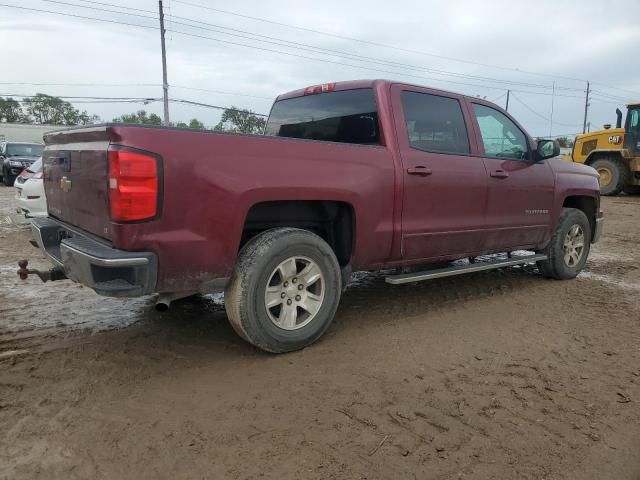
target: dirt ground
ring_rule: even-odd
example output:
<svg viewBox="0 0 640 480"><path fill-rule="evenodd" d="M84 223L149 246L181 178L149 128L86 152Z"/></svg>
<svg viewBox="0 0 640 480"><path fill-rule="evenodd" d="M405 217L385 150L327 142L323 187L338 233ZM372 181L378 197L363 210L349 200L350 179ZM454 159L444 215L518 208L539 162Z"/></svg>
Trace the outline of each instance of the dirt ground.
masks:
<svg viewBox="0 0 640 480"><path fill-rule="evenodd" d="M290 479L640 479L640 197L605 198L606 226L604 240L594 247L586 271L575 281L558 282L541 278L534 267L515 268L405 286L388 286L381 274L358 274L345 294L333 326L320 342L300 352L277 356L261 353L240 340L228 325L220 294L181 301L164 314L153 311L153 298L120 300L103 298L69 281L43 284L36 279L21 283L15 274L17 260L26 256L34 266L48 266L29 242L29 230L6 219L13 209L12 189L2 187L0 195L0 479L123 479L168 478L172 479L267 478Z"/></svg>

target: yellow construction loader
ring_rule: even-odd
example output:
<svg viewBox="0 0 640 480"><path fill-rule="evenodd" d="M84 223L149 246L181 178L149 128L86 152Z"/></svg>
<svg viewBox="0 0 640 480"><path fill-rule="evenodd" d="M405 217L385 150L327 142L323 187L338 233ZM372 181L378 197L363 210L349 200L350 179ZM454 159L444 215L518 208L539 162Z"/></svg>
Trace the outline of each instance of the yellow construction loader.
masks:
<svg viewBox="0 0 640 480"><path fill-rule="evenodd" d="M611 128L611 125L605 125L604 129L583 134L576 137L571 155L570 161L587 164L597 170L600 175L600 189L602 195L615 195L623 191L630 193L640 193L640 104L629 104L627 108L627 117L622 128L622 112L616 108L617 119L616 128Z"/></svg>

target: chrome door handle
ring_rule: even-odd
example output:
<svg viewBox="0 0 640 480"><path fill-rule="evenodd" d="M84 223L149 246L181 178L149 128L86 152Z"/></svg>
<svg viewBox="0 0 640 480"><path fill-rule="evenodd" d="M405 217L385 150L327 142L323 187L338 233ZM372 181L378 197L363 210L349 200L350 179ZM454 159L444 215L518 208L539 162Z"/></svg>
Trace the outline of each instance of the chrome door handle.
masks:
<svg viewBox="0 0 640 480"><path fill-rule="evenodd" d="M432 170L424 166L415 166L417 167L412 167L407 169L407 173L411 175L427 176L432 174Z"/></svg>

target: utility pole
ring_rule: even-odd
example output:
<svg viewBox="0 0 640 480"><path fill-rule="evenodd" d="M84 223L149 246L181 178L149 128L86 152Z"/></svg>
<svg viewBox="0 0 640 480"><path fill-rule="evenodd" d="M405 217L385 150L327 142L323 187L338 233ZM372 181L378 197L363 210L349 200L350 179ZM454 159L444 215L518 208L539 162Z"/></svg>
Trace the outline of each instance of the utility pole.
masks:
<svg viewBox="0 0 640 480"><path fill-rule="evenodd" d="M555 81L553 81L552 88L551 110L550 119L550 131L549 136L552 136L553 122L554 107L555 91Z"/></svg>
<svg viewBox="0 0 640 480"><path fill-rule="evenodd" d="M163 6L162 1L163 0L159 0L159 19L160 23L161 45L162 60L163 78L164 106L164 125L168 127L170 123L169 116L168 91L167 69L166 62L165 34Z"/></svg>
<svg viewBox="0 0 640 480"><path fill-rule="evenodd" d="M587 85L585 103L584 114L583 129L583 133L586 133L587 129L587 120L589 103L590 85L588 81L587 80Z"/></svg>
<svg viewBox="0 0 640 480"><path fill-rule="evenodd" d="M508 88L506 98L506 103L505 110L508 111L509 105L510 94L510 90Z"/></svg>

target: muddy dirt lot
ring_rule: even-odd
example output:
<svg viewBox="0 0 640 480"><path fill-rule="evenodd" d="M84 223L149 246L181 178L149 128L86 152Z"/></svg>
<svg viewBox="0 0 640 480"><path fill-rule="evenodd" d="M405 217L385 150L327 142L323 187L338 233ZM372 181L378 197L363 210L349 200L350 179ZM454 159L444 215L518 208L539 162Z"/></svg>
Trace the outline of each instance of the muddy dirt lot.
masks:
<svg viewBox="0 0 640 480"><path fill-rule="evenodd" d="M594 249L586 272L574 281L561 282L542 279L534 267L515 268L420 284L390 287L379 274L358 275L345 294L334 325L319 343L301 352L278 356L261 353L241 341L228 325L221 295L180 301L164 314L153 311L153 298L109 300L70 282L41 283L33 278L22 284L14 274L18 258L30 257L34 266L47 264L28 243L28 229L5 220L13 208L11 188L0 188L0 459L0 479L162 478L401 479L640 479L640 197L605 198L606 236Z"/></svg>

